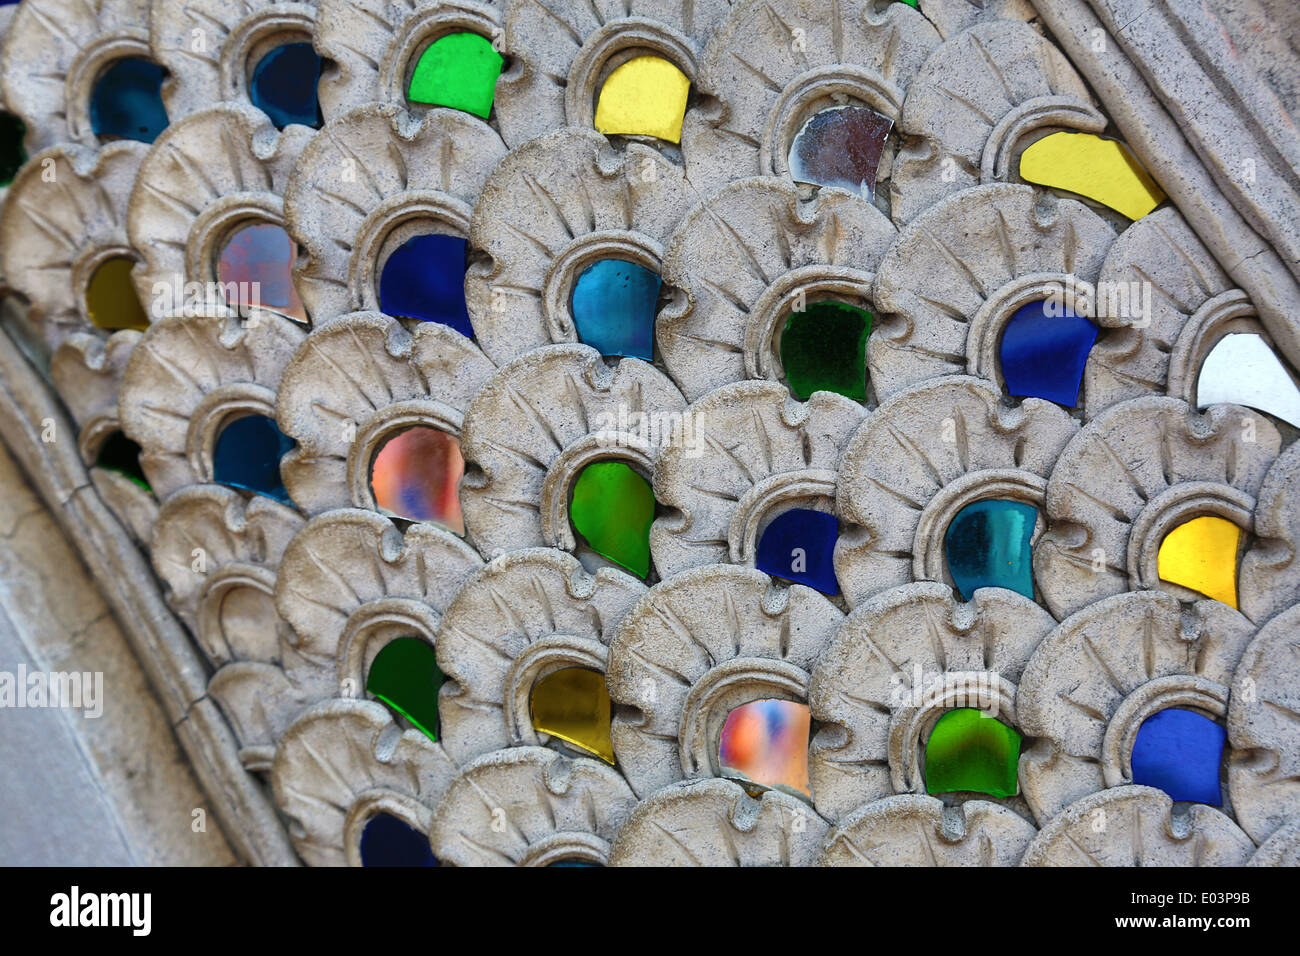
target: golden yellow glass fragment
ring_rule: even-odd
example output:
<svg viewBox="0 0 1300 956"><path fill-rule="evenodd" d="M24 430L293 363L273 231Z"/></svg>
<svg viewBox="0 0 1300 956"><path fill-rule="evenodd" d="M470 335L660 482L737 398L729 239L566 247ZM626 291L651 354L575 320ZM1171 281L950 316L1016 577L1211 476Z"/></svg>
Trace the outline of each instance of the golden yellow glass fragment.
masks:
<svg viewBox="0 0 1300 956"><path fill-rule="evenodd" d="M1020 175L1024 181L1072 192L1085 196L1119 212L1130 219L1138 220L1153 210L1167 197L1123 143L1087 133L1057 132L1035 142L1021 154Z"/></svg>
<svg viewBox="0 0 1300 956"><path fill-rule="evenodd" d="M115 256L104 261L93 272L86 290L86 307L89 318L96 327L108 330L128 329L141 331L149 327L149 319L141 306L131 277L134 264L133 260L124 256Z"/></svg>
<svg viewBox="0 0 1300 956"><path fill-rule="evenodd" d="M1184 523L1169 532L1161 543L1157 557L1158 575L1161 580L1180 585L1237 608L1237 560L1242 530L1231 521L1215 516L1201 516Z"/></svg>
<svg viewBox="0 0 1300 956"><path fill-rule="evenodd" d="M680 143L682 126L687 103L690 81L674 64L660 57L647 55L634 58L614 69L603 84L596 107L595 128L603 134L637 135L651 136L673 143Z"/></svg>
<svg viewBox="0 0 1300 956"><path fill-rule="evenodd" d="M611 764L615 763L610 731L611 705L603 674L583 668L566 668L547 675L536 682L531 690L530 705L533 727L539 733L549 734L594 754Z"/></svg>

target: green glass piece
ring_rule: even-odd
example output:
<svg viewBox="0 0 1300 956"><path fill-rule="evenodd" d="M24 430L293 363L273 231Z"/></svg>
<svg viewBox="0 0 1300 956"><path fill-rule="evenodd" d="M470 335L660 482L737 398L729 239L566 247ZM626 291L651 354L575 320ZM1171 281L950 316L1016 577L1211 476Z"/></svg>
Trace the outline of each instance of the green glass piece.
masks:
<svg viewBox="0 0 1300 956"><path fill-rule="evenodd" d="M780 353L786 379L794 395L801 400L807 399L816 391L831 391L861 402L866 399L866 342L872 326L873 315L865 310L838 302L829 301L809 304L804 311L791 313L781 337Z"/></svg>
<svg viewBox="0 0 1300 956"><path fill-rule="evenodd" d="M425 641L414 637L400 637L384 646L376 656L368 671L366 691L390 706L433 740L438 740L439 726L437 699L444 677L437 665L434 648Z"/></svg>
<svg viewBox="0 0 1300 956"><path fill-rule="evenodd" d="M24 142L26 127L20 118L8 113L0 112L0 188L8 186L27 158Z"/></svg>
<svg viewBox="0 0 1300 956"><path fill-rule="evenodd" d="M460 32L442 36L427 47L421 55L413 72L408 90L408 98L411 102L458 109L488 119L492 108L496 82L502 70L504 59L493 47L490 41L475 33Z"/></svg>
<svg viewBox="0 0 1300 956"><path fill-rule="evenodd" d="M570 507L572 525L595 551L641 577L647 577L650 569L649 531L654 518L655 500L649 482L625 463L614 461L601 461L585 466L574 485Z"/></svg>
<svg viewBox="0 0 1300 956"><path fill-rule="evenodd" d="M100 447L96 461L96 466L122 475L151 493L151 487L139 463L141 448L137 443L127 437L120 431L114 431L104 441Z"/></svg>
<svg viewBox="0 0 1300 956"><path fill-rule="evenodd" d="M925 778L927 793L976 792L998 797L1012 797L1018 792L1018 765L1022 740L1021 733L976 708L960 708L946 712L935 724L925 748Z"/></svg>

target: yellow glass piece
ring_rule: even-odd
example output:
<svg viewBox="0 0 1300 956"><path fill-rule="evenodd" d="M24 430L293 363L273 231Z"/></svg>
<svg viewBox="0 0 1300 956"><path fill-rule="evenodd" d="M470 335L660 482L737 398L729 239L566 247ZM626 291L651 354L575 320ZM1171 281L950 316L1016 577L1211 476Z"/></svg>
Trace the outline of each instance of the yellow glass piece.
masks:
<svg viewBox="0 0 1300 956"><path fill-rule="evenodd" d="M678 67L661 57L645 55L630 60L612 71L601 89L595 113L595 128L603 134L638 135L652 136L676 144L680 141L690 82Z"/></svg>
<svg viewBox="0 0 1300 956"><path fill-rule="evenodd" d="M539 733L549 734L594 754L612 765L615 761L610 734L611 705L603 674L583 668L566 668L546 675L535 683L531 691L530 704L533 727Z"/></svg>
<svg viewBox="0 0 1300 956"><path fill-rule="evenodd" d="M98 328L109 330L131 329L142 330L148 328L149 319L140 304L131 276L134 264L133 260L124 256L116 256L106 260L97 267L91 277L86 290L86 309L91 322Z"/></svg>
<svg viewBox="0 0 1300 956"><path fill-rule="evenodd" d="M1158 575L1161 580L1186 587L1237 609L1237 561L1242 529L1226 519L1214 516L1202 516L1181 524L1166 535L1160 546L1157 558Z"/></svg>
<svg viewBox="0 0 1300 956"><path fill-rule="evenodd" d="M1081 194L1111 208L1135 221L1153 210L1167 197L1123 143L1087 133L1058 132L1047 136L1025 149L1020 158L1020 176L1024 181Z"/></svg>

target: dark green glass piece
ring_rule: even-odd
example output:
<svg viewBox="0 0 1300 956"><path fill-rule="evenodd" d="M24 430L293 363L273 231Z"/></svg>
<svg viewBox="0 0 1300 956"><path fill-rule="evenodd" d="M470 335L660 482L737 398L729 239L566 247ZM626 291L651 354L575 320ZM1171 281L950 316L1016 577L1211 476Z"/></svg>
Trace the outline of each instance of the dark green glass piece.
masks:
<svg viewBox="0 0 1300 956"><path fill-rule="evenodd" d="M839 302L828 301L809 304L805 311L792 313L786 323L780 342L780 354L787 382L797 399L805 400L818 390L834 392L859 401L866 400L866 344L874 317L865 310Z"/></svg>
<svg viewBox="0 0 1300 956"><path fill-rule="evenodd" d="M437 742L440 729L437 704L439 690L445 678L437 665L434 648L425 641L414 637L402 637L392 641L381 649L371 664L367 677L366 691L394 709L433 740Z"/></svg>

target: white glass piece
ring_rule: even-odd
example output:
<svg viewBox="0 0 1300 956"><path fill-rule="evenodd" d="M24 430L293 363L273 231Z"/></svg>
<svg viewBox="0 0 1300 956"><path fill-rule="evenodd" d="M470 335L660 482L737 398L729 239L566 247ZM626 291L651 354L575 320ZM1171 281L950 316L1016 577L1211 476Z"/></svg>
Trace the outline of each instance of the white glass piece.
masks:
<svg viewBox="0 0 1300 956"><path fill-rule="evenodd" d="M1282 362L1259 334L1235 333L1226 336L1216 344L1202 365L1197 385L1197 405L1201 408L1220 403L1230 403L1246 406L1273 415L1300 428L1300 390Z"/></svg>

